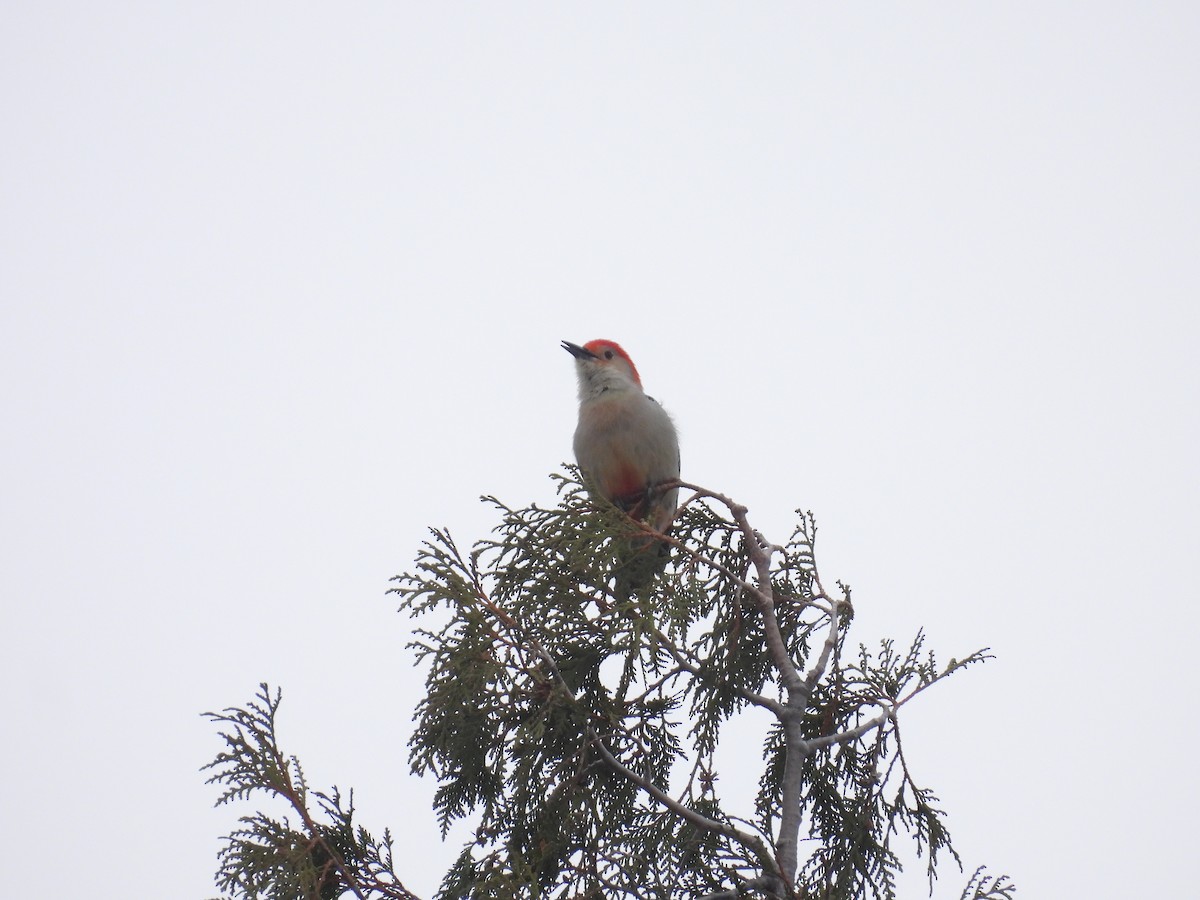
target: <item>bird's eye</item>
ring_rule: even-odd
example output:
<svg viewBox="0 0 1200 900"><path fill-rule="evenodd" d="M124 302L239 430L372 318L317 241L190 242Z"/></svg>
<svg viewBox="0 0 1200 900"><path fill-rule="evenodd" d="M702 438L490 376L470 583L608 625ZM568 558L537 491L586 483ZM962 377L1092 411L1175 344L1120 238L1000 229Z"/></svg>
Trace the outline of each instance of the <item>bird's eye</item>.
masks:
<svg viewBox="0 0 1200 900"><path fill-rule="evenodd" d="M610 360L614 358L614 354L612 350L605 351L605 358Z"/></svg>

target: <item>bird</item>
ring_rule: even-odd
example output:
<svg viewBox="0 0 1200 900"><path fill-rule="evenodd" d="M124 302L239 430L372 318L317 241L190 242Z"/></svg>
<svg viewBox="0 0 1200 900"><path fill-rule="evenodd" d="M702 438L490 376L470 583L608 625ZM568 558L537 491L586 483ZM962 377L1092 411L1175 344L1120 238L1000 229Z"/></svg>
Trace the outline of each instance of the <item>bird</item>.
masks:
<svg viewBox="0 0 1200 900"><path fill-rule="evenodd" d="M573 442L575 458L588 486L637 519L665 534L672 524L678 505L679 487L664 487L680 477L680 452L677 432L671 417L660 404L644 392L638 370L626 351L617 342L598 338L581 346L564 340L561 345L575 358L579 390L579 416Z"/></svg>

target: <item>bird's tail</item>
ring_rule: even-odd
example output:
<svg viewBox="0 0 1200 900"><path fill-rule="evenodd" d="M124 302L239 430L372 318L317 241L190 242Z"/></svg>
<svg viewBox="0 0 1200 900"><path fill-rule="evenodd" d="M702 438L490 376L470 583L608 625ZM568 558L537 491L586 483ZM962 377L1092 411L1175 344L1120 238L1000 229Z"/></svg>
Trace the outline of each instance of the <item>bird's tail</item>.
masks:
<svg viewBox="0 0 1200 900"><path fill-rule="evenodd" d="M635 533L619 548L615 573L615 593L618 600L625 600L634 595L640 595L664 570L671 557L672 544L647 533ZM632 517L647 523L650 527L663 534L669 533L677 507L678 488L660 489L652 486L631 506L625 509Z"/></svg>

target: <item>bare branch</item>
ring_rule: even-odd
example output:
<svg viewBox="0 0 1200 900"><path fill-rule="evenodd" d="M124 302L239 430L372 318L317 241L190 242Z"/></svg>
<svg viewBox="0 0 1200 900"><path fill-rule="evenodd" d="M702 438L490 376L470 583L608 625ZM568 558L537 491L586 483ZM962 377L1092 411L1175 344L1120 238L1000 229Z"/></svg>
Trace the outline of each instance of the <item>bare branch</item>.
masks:
<svg viewBox="0 0 1200 900"><path fill-rule="evenodd" d="M680 803L649 781L622 764L610 751L602 739L589 727L588 732L591 741L607 764L624 777L631 781L666 808L694 826L737 842L749 850L759 861L761 865L775 876L779 875L776 863L769 850L759 838L727 824L707 817Z"/></svg>
<svg viewBox="0 0 1200 900"><path fill-rule="evenodd" d="M824 594L821 588L822 594L830 603L828 631L820 654L804 680L804 690L807 699L826 671L830 659L840 639L840 626L839 617L841 602ZM814 579L818 578L814 573Z"/></svg>
<svg viewBox="0 0 1200 900"><path fill-rule="evenodd" d="M752 586L740 581L756 601L764 618L764 630L768 651L780 675L782 684L789 694L789 706L794 692L803 690L803 682L786 648L775 613L774 594L771 582L770 567L773 545L766 543L748 522L748 508L726 496L680 480L680 486L695 491L697 495L711 497L726 506L742 534L744 546L756 570L757 584Z"/></svg>

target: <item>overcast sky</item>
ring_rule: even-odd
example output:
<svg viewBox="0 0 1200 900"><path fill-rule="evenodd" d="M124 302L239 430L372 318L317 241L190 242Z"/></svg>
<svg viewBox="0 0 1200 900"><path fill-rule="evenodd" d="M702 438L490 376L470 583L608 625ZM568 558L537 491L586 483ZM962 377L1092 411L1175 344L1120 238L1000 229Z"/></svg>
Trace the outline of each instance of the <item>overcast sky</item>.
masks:
<svg viewBox="0 0 1200 900"><path fill-rule="evenodd" d="M1194 891L1196 681L1200 247L1200 5L1039 2L999 4L584 4L6 3L0 11L0 465L2 855L12 884L37 897L210 897L218 839L246 809L217 809L198 769L219 747L201 711L246 702L261 680L283 686L282 735L315 786L354 787L365 826L398 834L398 869L427 898L460 844L441 845L428 804L434 786L408 776L406 743L422 685L387 578L408 568L429 525L448 526L463 543L485 536L496 520L476 498L490 492L517 506L554 497L548 474L569 458L576 411L573 364L559 340L618 339L680 427L685 478L734 495L772 539L787 538L797 506L817 513L822 574L854 586L857 641L925 632L943 660L989 645L999 658L925 695L903 721L917 778L941 795L963 861L1013 875L1024 898L1185 896ZM935 896L957 898L965 879L948 868Z"/></svg>

